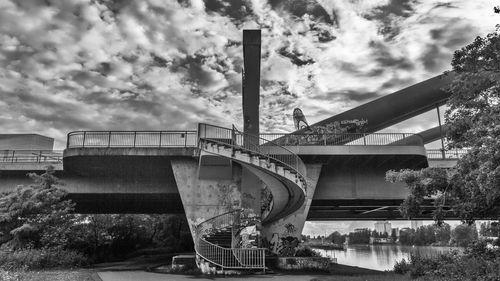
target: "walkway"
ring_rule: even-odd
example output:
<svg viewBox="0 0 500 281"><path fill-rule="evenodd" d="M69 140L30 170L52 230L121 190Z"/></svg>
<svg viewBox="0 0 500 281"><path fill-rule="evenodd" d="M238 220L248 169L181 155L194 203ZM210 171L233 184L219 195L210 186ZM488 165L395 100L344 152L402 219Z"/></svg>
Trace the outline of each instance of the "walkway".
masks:
<svg viewBox="0 0 500 281"><path fill-rule="evenodd" d="M320 274L280 275L275 274L265 275L261 275L217 277L204 277L188 275L166 274L155 273L140 271L121 271L119 272L99 272L98 274L102 281L135 281L139 280L144 281L185 281L183 280L196 281L235 281L239 280L258 281L265 281L269 280L278 281L335 281L339 280L348 281L363 281L367 280L382 281L402 281L409 280L408 276L393 274L385 274L365 275L353 276L331 275Z"/></svg>

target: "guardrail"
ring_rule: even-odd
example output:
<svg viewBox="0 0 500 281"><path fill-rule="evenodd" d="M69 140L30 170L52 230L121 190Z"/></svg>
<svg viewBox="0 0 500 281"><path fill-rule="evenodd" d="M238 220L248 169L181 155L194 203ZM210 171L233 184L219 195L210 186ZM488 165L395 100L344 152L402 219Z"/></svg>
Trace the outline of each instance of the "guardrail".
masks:
<svg viewBox="0 0 500 281"><path fill-rule="evenodd" d="M214 244L205 240L204 236L209 235L211 231L216 231L222 229L230 229L233 234L234 224L237 222L236 219L240 211L238 210L219 215L209 219L197 225L195 231L195 250L197 254L209 262L222 268L231 269L260 269L265 270L265 248L236 248L238 247L225 248ZM231 244L234 245L233 241Z"/></svg>
<svg viewBox="0 0 500 281"><path fill-rule="evenodd" d="M345 145L349 146L384 145L395 145L399 146L410 145L416 145L420 146L424 144L421 136L417 134L407 133L351 133L329 134L290 134L284 133L280 134L270 133L268 134L259 134L264 139L271 140L280 145L285 146L313 146L330 146Z"/></svg>
<svg viewBox="0 0 500 281"><path fill-rule="evenodd" d="M0 163L62 163L63 159L63 151L38 150L0 150Z"/></svg>
<svg viewBox="0 0 500 281"><path fill-rule="evenodd" d="M464 156L468 151L467 149L454 149L450 150L436 149L427 149L427 158L430 159L443 159L441 160L450 159L454 159L452 160L458 159Z"/></svg>
<svg viewBox="0 0 500 281"><path fill-rule="evenodd" d="M67 148L101 147L193 147L197 145L197 131L76 131L74 132L70 132L67 136Z"/></svg>
<svg viewBox="0 0 500 281"><path fill-rule="evenodd" d="M268 139L243 133L235 129L230 129L213 125L200 123L198 131L199 138L226 145L237 149L241 149L263 156L276 162L296 172L301 179L305 181L306 168L300 157L288 149Z"/></svg>

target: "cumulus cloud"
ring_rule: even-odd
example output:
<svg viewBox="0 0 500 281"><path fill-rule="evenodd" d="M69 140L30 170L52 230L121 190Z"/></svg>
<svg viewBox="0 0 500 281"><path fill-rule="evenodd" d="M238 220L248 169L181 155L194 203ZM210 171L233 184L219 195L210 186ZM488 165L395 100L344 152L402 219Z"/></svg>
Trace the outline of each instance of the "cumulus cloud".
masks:
<svg viewBox="0 0 500 281"><path fill-rule="evenodd" d="M262 131L293 131L292 113L293 107L302 107L311 124L365 102L438 74L448 68L453 51L494 28L495 20L488 1L472 1L458 0L449 2L429 1L361 1L291 0L284 1L246 0L231 1L213 0L146 1L82 0L0 1L0 127L3 132L35 132L56 137L58 147L63 147L64 137L67 131L89 129L163 129L194 129L198 121L228 126L233 123L241 127L242 28L262 28L261 101Z"/></svg>

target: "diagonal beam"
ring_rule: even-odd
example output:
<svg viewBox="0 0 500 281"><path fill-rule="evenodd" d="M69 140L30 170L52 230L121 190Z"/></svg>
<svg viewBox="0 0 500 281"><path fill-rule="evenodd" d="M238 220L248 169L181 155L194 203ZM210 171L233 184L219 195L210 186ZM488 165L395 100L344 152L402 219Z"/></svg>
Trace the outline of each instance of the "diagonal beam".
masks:
<svg viewBox="0 0 500 281"><path fill-rule="evenodd" d="M382 207L381 207L374 209L362 212L361 215L369 213L378 211L383 210L387 208L389 208L389 206L384 206Z"/></svg>
<svg viewBox="0 0 500 281"><path fill-rule="evenodd" d="M451 94L444 90L451 82L456 75L452 72L446 75L440 75L411 86L362 105L311 125L311 127L322 126L343 120L364 119L368 121L364 129L366 133L375 132L413 117L425 112L439 105L444 105ZM301 133L305 130L300 130L294 133Z"/></svg>

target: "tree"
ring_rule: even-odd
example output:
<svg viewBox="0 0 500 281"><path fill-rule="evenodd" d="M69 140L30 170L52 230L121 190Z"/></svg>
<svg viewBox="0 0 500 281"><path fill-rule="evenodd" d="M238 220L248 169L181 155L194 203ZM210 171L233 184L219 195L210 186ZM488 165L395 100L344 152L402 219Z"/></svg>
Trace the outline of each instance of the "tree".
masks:
<svg viewBox="0 0 500 281"><path fill-rule="evenodd" d="M455 168L449 171L439 169L429 168L418 171L405 170L399 171L389 171L386 175L387 180L393 182L405 182L411 192L400 208L403 215L409 218L415 217L422 213L421 207L428 198L433 198L436 208L434 212L434 218L440 225L446 214L450 212L459 216L461 220L470 224L477 218L500 218L500 117L500 59L500 26L496 31L484 37L477 37L474 42L455 52L452 62L452 68L456 75L448 89L452 93L447 103L448 109L445 114L445 123L448 128L447 132L448 148L467 148L468 152L458 162Z"/></svg>
<svg viewBox="0 0 500 281"><path fill-rule="evenodd" d="M391 232L391 236L390 236L393 240L394 241L398 240L397 239L397 233L395 228L393 228Z"/></svg>
<svg viewBox="0 0 500 281"><path fill-rule="evenodd" d="M458 225L451 233L451 243L458 246L468 246L471 242L476 241L478 237L477 232L475 225L476 224L469 225L465 224L461 224L463 225Z"/></svg>
<svg viewBox="0 0 500 281"><path fill-rule="evenodd" d="M411 229L404 229L400 231L400 235L399 240L402 245L412 245L414 244L415 236L415 230Z"/></svg>
<svg viewBox="0 0 500 281"><path fill-rule="evenodd" d="M349 243L352 244L368 244L370 239L370 235L371 233L369 229L362 229L354 232L350 232L348 236L349 238Z"/></svg>
<svg viewBox="0 0 500 281"><path fill-rule="evenodd" d="M345 241L345 235L343 235L337 231L335 231L326 238L331 241L333 242L331 243L338 244L343 244Z"/></svg>
<svg viewBox="0 0 500 281"><path fill-rule="evenodd" d="M58 180L54 175L54 168L48 167L46 172L40 175L32 173L28 175L35 183L27 187L19 185L15 190L2 194L0 198L0 245L15 249L24 247L29 245L34 247L63 245L68 240L69 230L74 221L74 216L70 214L75 205L69 200L65 200L66 192L58 187Z"/></svg>
<svg viewBox="0 0 500 281"><path fill-rule="evenodd" d="M451 236L451 228L449 224L445 223L444 222L441 226L437 226L435 230L436 242L437 242L441 245L446 245L449 243Z"/></svg>

